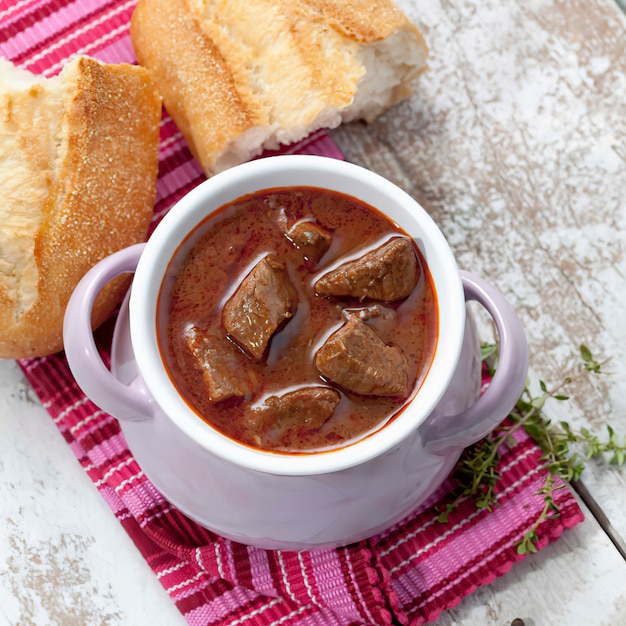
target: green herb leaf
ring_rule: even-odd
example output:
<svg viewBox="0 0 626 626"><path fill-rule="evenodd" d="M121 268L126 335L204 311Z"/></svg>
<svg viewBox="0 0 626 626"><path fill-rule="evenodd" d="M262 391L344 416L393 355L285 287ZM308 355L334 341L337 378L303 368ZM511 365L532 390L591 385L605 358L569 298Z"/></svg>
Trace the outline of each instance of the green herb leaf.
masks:
<svg viewBox="0 0 626 626"><path fill-rule="evenodd" d="M585 345L580 345L580 353L586 370L592 372L596 373L600 373L602 364L595 360L591 352Z"/></svg>
<svg viewBox="0 0 626 626"><path fill-rule="evenodd" d="M592 354L588 347L584 345L580 345L580 355L584 362L589 362L593 360Z"/></svg>
<svg viewBox="0 0 626 626"><path fill-rule="evenodd" d="M493 343L485 343L481 345L481 361L485 361L496 353L498 348L497 344Z"/></svg>

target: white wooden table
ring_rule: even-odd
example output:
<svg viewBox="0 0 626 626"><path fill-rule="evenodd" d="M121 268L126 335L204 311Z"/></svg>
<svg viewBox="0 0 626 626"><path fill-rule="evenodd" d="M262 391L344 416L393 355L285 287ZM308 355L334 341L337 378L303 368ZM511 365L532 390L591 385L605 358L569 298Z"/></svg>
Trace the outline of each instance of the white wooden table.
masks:
<svg viewBox="0 0 626 626"><path fill-rule="evenodd" d="M401 0L400 4L423 31L431 49L430 71L421 78L419 93L372 125L351 124L332 133L347 158L391 178L415 197L432 214L448 238L461 265L498 286L517 309L528 331L533 379L555 384L578 361L578 345L586 344L598 359L609 358L608 375L581 379L567 389L571 399L547 408L552 417L602 433L607 422L626 435L626 19L616 0L469 0L452 3L445 0ZM0 565L0 624L115 624L183 624L182 618L85 473L12 361L0 361ZM618 546L626 536L626 470L590 463L581 480L599 519L581 502L587 519L547 548L517 564L507 574L474 593L436 622L441 625L504 626L521 617L527 626L571 624L601 626L626 626L626 561Z"/></svg>

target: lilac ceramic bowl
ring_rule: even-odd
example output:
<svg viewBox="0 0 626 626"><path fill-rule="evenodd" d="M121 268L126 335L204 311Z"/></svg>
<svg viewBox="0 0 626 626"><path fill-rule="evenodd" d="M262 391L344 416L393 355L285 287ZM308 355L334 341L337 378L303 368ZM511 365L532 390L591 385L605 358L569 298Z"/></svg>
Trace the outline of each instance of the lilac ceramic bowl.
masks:
<svg viewBox="0 0 626 626"><path fill-rule="evenodd" d="M202 183L177 203L159 224L148 242L116 253L93 268L79 284L69 304L65 322L65 348L70 367L80 387L99 406L119 419L129 446L147 476L171 502L200 524L231 539L267 548L302 549L343 545L372 535L403 518L423 502L449 474L464 447L485 436L507 416L522 392L527 372L527 351L524 330L510 305L496 289L468 273L460 272L445 238L427 213L407 194L387 180L363 168L329 158L308 156L277 156L237 166ZM384 212L415 240L427 262L439 302L439 336L431 367L420 389L402 414L372 435L353 444L323 454L277 454L248 447L226 437L198 417L180 395L169 376L159 351L157 303L172 258L196 225L221 206L244 195L266 188L304 186L334 190L360 199ZM95 297L111 278L125 272L134 272L133 286L118 318L112 349L112 366L109 372L99 357L90 326L90 314ZM488 390L480 397L480 351L466 301L477 300L493 319L498 334L500 353L498 370Z"/></svg>

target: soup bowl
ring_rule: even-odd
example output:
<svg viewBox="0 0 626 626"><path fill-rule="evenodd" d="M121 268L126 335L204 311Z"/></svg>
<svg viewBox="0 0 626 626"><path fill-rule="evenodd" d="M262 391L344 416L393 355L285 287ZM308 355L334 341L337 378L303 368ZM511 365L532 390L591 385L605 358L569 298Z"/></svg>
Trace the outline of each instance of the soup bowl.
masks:
<svg viewBox="0 0 626 626"><path fill-rule="evenodd" d="M146 244L135 245L110 256L92 269L77 286L66 311L64 337L67 360L79 386L94 403L118 419L129 447L145 474L170 502L201 525L230 539L264 548L298 550L345 545L373 535L394 524L419 507L448 476L464 448L488 434L510 413L524 388L528 365L525 332L513 309L498 290L468 272L460 271L445 237L425 210L398 186L367 169L331 158L299 155L269 157L232 168L200 184L179 201L160 222ZM203 420L183 397L169 375L158 340L167 310L161 301L177 265L173 261L192 245L196 226L220 208L245 195L266 189L304 186L334 191L356 198L382 212L414 240L430 272L438 306L438 334L432 360L423 381L398 416L352 443L322 452L281 453L265 451L227 437ZM134 273L133 283L119 313L113 338L110 370L104 365L96 347L90 323L93 303L106 283L122 273ZM499 342L498 368L489 386L481 396L481 353L468 302L476 300L493 319Z"/></svg>

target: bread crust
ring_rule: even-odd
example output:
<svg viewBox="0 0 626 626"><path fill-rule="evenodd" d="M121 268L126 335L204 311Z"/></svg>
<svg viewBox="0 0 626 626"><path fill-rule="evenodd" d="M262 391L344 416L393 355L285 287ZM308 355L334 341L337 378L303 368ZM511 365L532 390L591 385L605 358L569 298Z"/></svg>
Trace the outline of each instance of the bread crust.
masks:
<svg viewBox="0 0 626 626"><path fill-rule="evenodd" d="M223 149L233 134L241 134L258 122L254 112L241 98L236 88L233 76L223 56L213 41L204 34L193 14L188 9L185 0L156 0L148 2L139 2L131 18L131 35L136 55L140 64L150 69L161 92L166 108L187 140L191 152L204 168L209 167L212 154Z"/></svg>
<svg viewBox="0 0 626 626"><path fill-rule="evenodd" d="M57 111L60 121L55 155L49 154L33 168L33 176L43 176L48 180L33 238L33 248L35 275L22 275L21 282L36 279L36 300L22 303L14 290L8 290L0 274L0 358L38 357L60 351L63 347L62 332L65 309L70 296L82 276L97 262L116 251L145 239L154 207L158 166L158 146L161 105L160 97L147 70L126 64L118 65L104 64L86 57L80 57L69 64L57 80L61 81L61 110ZM104 322L119 302L129 283L123 278L109 284L95 303L93 315L94 328Z"/></svg>
<svg viewBox="0 0 626 626"><path fill-rule="evenodd" d="M299 140L318 128L336 126L344 119L364 118L370 121L386 108L410 94L408 84L424 66L427 49L420 32L390 0L140 0L131 19L131 37L138 61L151 70L163 96L165 107L176 123L206 174L210 175L255 156L264 149ZM351 109L368 68L365 61L366 51L400 33L394 59L387 73L395 72L399 75L379 104ZM380 54L374 62L383 66ZM367 57L373 62L377 52Z"/></svg>
<svg viewBox="0 0 626 626"><path fill-rule="evenodd" d="M347 2L337 2L337 0L306 0L305 3L316 13L323 17L326 22L349 38L363 44L371 43L382 40L388 37L398 29L407 28L413 30L420 39L421 35L417 29L397 6L388 0L351 0Z"/></svg>

